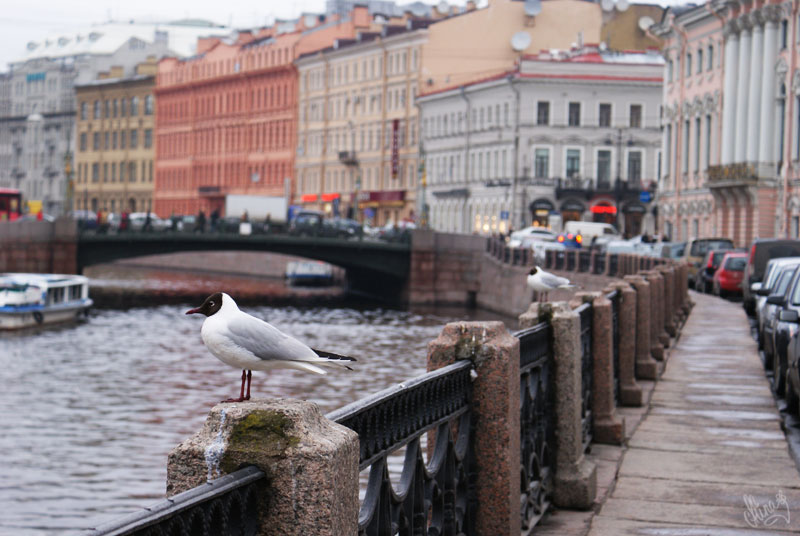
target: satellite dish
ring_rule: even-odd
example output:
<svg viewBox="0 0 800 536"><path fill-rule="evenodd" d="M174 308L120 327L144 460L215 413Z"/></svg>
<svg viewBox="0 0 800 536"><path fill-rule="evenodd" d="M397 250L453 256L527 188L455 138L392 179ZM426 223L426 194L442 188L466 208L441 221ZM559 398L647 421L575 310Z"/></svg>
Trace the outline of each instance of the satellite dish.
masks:
<svg viewBox="0 0 800 536"><path fill-rule="evenodd" d="M436 7L437 11L441 14L447 14L449 11L449 6L447 2L443 0Z"/></svg>
<svg viewBox="0 0 800 536"><path fill-rule="evenodd" d="M616 4L616 7L618 11L622 12L626 11L629 7L630 5L629 0L618 0Z"/></svg>
<svg viewBox="0 0 800 536"><path fill-rule="evenodd" d="M514 34L511 39L511 46L515 51L520 52L526 50L530 46L531 42L531 38L529 34L525 31L521 31Z"/></svg>
<svg viewBox="0 0 800 536"><path fill-rule="evenodd" d="M540 13L542 9L541 0L525 0L524 7L524 11L527 16L534 17Z"/></svg>
<svg viewBox="0 0 800 536"><path fill-rule="evenodd" d="M308 28L313 28L317 23L317 17L314 15L305 15L304 18L304 25Z"/></svg>
<svg viewBox="0 0 800 536"><path fill-rule="evenodd" d="M601 0L601 7L603 11L612 11L614 8L614 0Z"/></svg>
<svg viewBox="0 0 800 536"><path fill-rule="evenodd" d="M644 16L639 19L638 24L639 28L644 32L645 32L654 24L654 20L650 17L648 16Z"/></svg>

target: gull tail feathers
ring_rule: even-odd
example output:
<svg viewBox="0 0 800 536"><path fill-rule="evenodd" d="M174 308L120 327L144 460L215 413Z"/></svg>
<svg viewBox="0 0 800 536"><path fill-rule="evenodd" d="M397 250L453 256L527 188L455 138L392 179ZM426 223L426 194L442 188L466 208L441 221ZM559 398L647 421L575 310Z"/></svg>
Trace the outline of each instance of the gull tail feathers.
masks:
<svg viewBox="0 0 800 536"><path fill-rule="evenodd" d="M355 358L312 348L313 351L320 357L330 361L318 363L320 365L336 366L343 367L349 370L353 370L352 368L343 362L353 362L357 361Z"/></svg>

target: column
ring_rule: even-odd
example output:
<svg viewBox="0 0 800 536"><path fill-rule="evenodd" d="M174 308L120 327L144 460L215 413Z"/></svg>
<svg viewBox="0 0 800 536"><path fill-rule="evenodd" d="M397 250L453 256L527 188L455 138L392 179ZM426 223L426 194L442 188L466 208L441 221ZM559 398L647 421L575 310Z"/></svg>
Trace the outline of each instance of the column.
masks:
<svg viewBox="0 0 800 536"><path fill-rule="evenodd" d="M759 158L759 144L761 80L758 74L761 69L761 64L763 56L764 38L763 20L759 12L753 12L750 19L753 24L752 37L752 48L750 68L748 103L748 133L746 162L757 162Z"/></svg>
<svg viewBox="0 0 800 536"><path fill-rule="evenodd" d="M763 59L761 77L761 93L759 143L759 162L766 163L775 161L774 141L775 117L775 65L777 53L778 25L782 10L777 6L770 5L763 8L765 22Z"/></svg>
<svg viewBox="0 0 800 536"><path fill-rule="evenodd" d="M747 141L749 135L748 120L748 98L747 93L749 84L751 57L752 27L747 15L740 17L740 24L742 28L740 37L736 113L735 152L733 156L733 162L742 162L746 161Z"/></svg>
<svg viewBox="0 0 800 536"><path fill-rule="evenodd" d="M721 164L725 165L733 163L733 159L735 144L736 116L736 85L738 69L739 46L738 27L735 21L730 21L724 29L725 39L724 90L723 98L722 153Z"/></svg>

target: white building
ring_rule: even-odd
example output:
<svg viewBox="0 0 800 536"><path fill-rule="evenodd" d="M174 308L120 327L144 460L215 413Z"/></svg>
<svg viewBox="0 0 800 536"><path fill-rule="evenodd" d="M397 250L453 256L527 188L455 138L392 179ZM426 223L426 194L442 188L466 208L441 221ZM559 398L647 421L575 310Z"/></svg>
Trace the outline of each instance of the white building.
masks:
<svg viewBox="0 0 800 536"><path fill-rule="evenodd" d="M579 219L614 222L629 235L653 231L650 199L661 164L660 104L662 93L663 58L656 53L610 53L588 47L569 53L552 53L523 57L517 70L477 82L419 97L428 186L425 195L433 228L444 231L491 233L507 231L510 224L517 230L534 222L546 226L551 222Z"/></svg>
<svg viewBox="0 0 800 536"><path fill-rule="evenodd" d="M136 65L151 57L159 58L168 55L186 56L194 53L198 37L228 35L231 30L200 21L189 21L181 23L161 24L109 23L95 26L69 34L51 36L41 41L29 42L24 56L11 63L9 73L0 76L0 187L20 188L26 201L41 201L44 212L54 214L63 213L67 186L64 161L67 154L74 153L75 143L74 127L76 110L74 85L95 81L101 73L121 68L123 76L133 76Z"/></svg>

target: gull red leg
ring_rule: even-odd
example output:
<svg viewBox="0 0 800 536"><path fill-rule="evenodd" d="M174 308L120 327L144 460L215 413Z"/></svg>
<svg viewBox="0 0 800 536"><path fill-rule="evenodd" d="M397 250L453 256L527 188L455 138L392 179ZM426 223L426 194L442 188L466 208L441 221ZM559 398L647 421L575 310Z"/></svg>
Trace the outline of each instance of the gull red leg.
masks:
<svg viewBox="0 0 800 536"><path fill-rule="evenodd" d="M249 400L250 398L250 390L252 374L252 371L248 370L247 373L247 383L246 396L245 394L244 400Z"/></svg>
<svg viewBox="0 0 800 536"><path fill-rule="evenodd" d="M242 375L240 391L240 395L238 399L236 398L230 398L222 401L225 402L241 402L246 399L244 397L245 383L247 378L246 371L242 370ZM248 399L249 397L249 383L248 385Z"/></svg>

